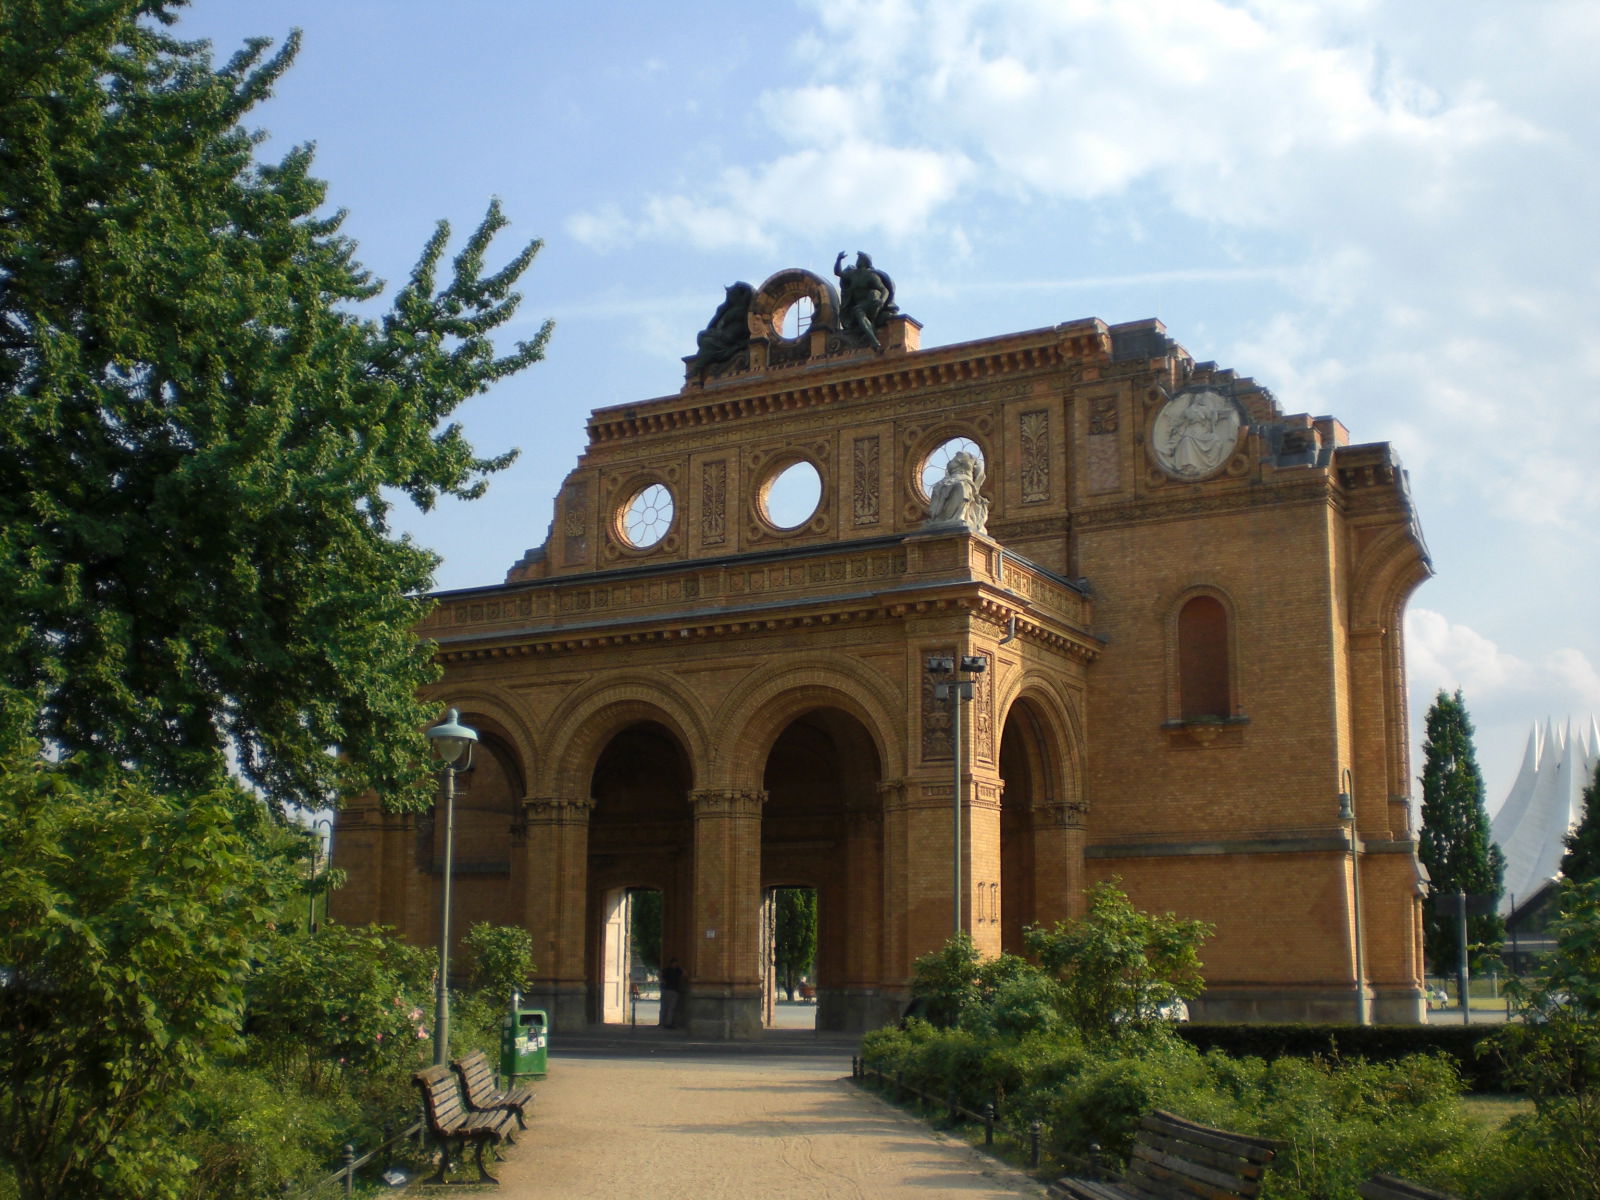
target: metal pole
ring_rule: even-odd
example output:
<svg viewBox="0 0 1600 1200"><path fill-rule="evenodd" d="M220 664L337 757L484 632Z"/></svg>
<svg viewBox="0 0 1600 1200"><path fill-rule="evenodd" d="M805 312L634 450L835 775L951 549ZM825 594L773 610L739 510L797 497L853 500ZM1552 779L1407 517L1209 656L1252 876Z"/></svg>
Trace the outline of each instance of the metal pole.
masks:
<svg viewBox="0 0 1600 1200"><path fill-rule="evenodd" d="M1463 888L1457 894L1458 936L1458 988L1462 1010L1463 1024L1470 1024L1469 995L1469 976L1466 895Z"/></svg>
<svg viewBox="0 0 1600 1200"><path fill-rule="evenodd" d="M952 863L953 935L959 936L963 930L962 913L962 870L961 865L962 843L962 734L961 723L962 683L952 682L950 689L951 700L954 773L953 804L953 856Z"/></svg>
<svg viewBox="0 0 1600 1200"><path fill-rule="evenodd" d="M444 1065L448 1056L448 1026L449 1018L448 977L451 913L451 893L453 854L453 830L454 768L448 764L443 767L444 775L444 802L445 836L436 996L434 1065Z"/></svg>
<svg viewBox="0 0 1600 1200"><path fill-rule="evenodd" d="M1360 882L1356 824L1353 819L1349 828L1352 886L1354 937L1354 946L1356 962L1356 1008L1357 1024L1363 1026L1369 1023L1369 1017L1366 990L1366 969L1364 949L1362 903Z"/></svg>
<svg viewBox="0 0 1600 1200"><path fill-rule="evenodd" d="M317 834L315 825L312 829L313 843L310 870L310 879L308 883L308 920L307 933L315 933L315 913L316 893L315 886L320 846L320 839Z"/></svg>

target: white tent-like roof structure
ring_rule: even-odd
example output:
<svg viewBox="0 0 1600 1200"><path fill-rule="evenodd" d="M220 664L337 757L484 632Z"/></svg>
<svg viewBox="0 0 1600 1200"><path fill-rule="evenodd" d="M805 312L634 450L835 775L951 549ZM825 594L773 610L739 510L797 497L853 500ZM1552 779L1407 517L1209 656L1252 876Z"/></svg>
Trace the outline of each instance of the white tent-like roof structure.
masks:
<svg viewBox="0 0 1600 1200"><path fill-rule="evenodd" d="M1565 849L1563 838L1582 816L1582 791L1594 777L1595 763L1600 757L1600 727L1593 716L1575 731L1571 722L1558 733L1547 718L1542 730L1537 724L1531 731L1520 772L1491 824L1491 838L1502 849L1506 862L1501 910L1508 911L1557 875Z"/></svg>

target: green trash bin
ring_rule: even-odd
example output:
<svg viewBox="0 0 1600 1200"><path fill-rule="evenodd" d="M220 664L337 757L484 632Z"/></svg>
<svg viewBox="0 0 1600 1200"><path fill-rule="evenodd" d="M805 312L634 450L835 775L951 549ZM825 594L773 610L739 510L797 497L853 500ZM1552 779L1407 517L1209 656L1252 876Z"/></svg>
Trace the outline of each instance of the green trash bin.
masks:
<svg viewBox="0 0 1600 1200"><path fill-rule="evenodd" d="M500 1073L508 1085L522 1077L545 1079L548 1073L548 1016L544 1010L523 1008L514 1004L502 1023Z"/></svg>

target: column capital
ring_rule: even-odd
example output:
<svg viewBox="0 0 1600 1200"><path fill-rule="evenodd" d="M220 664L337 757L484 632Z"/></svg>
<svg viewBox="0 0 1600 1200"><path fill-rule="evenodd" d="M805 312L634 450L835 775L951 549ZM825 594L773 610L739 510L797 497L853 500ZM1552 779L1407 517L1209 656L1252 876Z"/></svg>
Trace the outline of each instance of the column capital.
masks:
<svg viewBox="0 0 1600 1200"><path fill-rule="evenodd" d="M1080 802L1047 800L1035 806L1036 818L1041 825L1048 827L1081 828L1085 826L1089 807L1087 803Z"/></svg>
<svg viewBox="0 0 1600 1200"><path fill-rule="evenodd" d="M769 795L765 790L704 789L690 792L689 796L690 804L696 818L708 816L758 817Z"/></svg>
<svg viewBox="0 0 1600 1200"><path fill-rule="evenodd" d="M568 824L587 824L595 804L593 798L545 797L525 797L521 805L524 821L531 824L553 825Z"/></svg>

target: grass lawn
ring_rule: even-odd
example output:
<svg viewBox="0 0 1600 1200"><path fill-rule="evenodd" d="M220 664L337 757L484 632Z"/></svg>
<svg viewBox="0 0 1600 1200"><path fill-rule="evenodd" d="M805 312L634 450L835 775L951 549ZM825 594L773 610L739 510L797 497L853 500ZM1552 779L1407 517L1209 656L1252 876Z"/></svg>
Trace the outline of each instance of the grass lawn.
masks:
<svg viewBox="0 0 1600 1200"><path fill-rule="evenodd" d="M1466 1115L1474 1122L1488 1129L1498 1129L1512 1116L1533 1111L1533 1102L1524 1096L1511 1094L1480 1094L1463 1096L1461 1102Z"/></svg>

